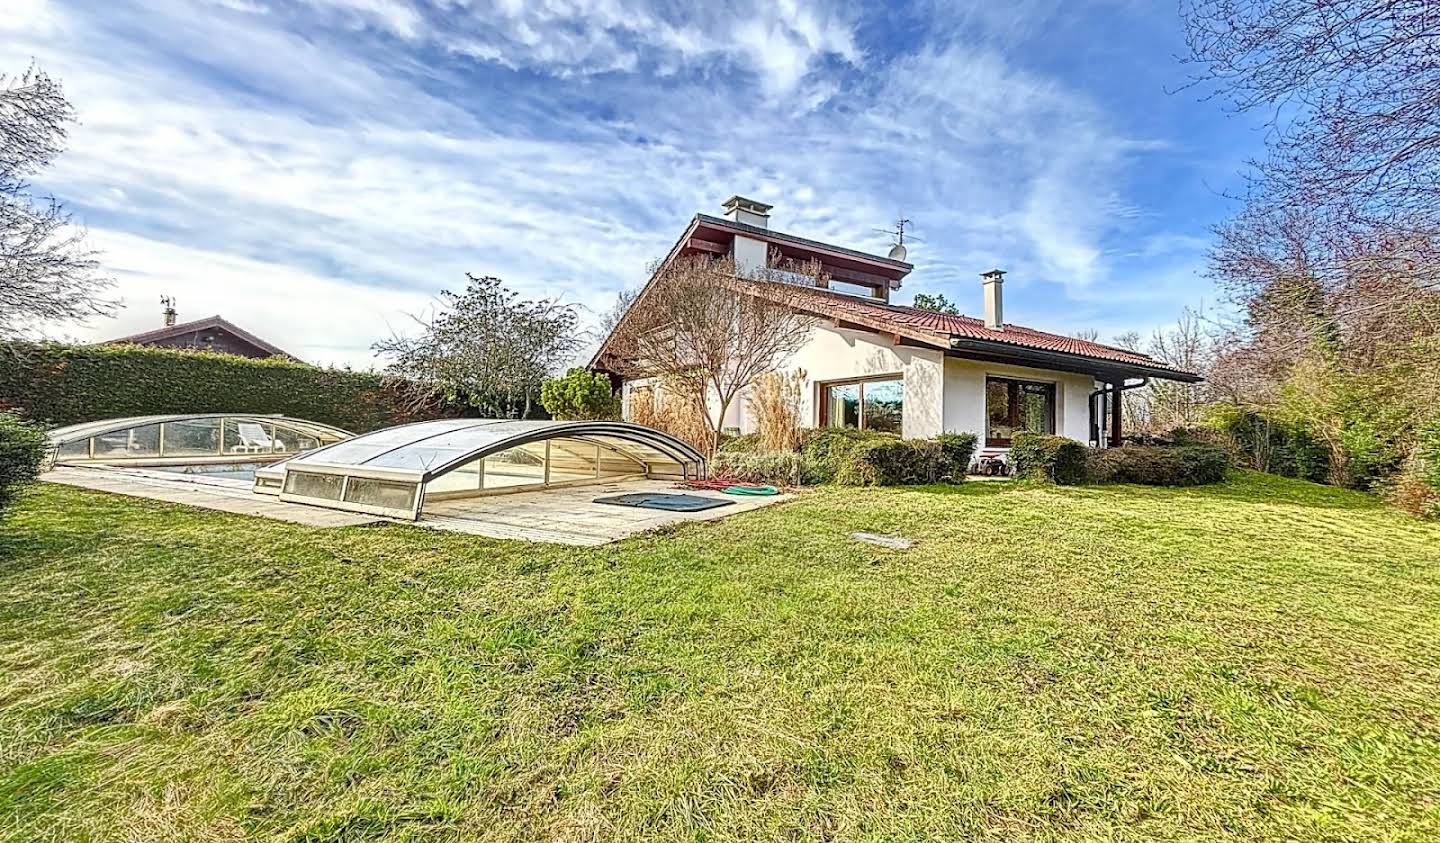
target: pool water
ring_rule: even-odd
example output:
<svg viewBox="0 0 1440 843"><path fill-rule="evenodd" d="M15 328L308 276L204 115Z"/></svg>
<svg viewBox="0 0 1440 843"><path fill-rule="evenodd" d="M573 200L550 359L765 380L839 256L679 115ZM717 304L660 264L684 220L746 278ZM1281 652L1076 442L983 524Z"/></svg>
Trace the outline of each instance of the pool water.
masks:
<svg viewBox="0 0 1440 843"><path fill-rule="evenodd" d="M265 463L251 463L226 463L152 466L156 470L185 474L191 474L247 481L253 481L256 470Z"/></svg>

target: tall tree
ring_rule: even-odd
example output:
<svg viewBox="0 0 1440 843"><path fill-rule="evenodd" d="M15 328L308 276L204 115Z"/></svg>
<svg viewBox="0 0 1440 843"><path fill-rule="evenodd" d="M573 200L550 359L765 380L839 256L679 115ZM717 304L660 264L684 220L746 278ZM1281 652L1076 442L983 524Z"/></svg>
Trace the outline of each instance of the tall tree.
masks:
<svg viewBox="0 0 1440 843"><path fill-rule="evenodd" d="M437 388L451 400L467 402L489 417L528 417L540 399L542 384L575 356L581 344L576 307L552 299L522 300L498 278L467 275L467 287L462 293L443 291L432 314L415 318L421 329L418 336L396 335L373 346L379 354L390 359L387 371Z"/></svg>
<svg viewBox="0 0 1440 843"><path fill-rule="evenodd" d="M1263 110L1271 128L1266 159L1256 162L1256 192L1270 205L1281 208L1311 208L1333 223L1400 230L1435 230L1440 222L1440 49L1435 3L1422 0L1182 0L1181 8L1197 82L1214 88L1238 110Z"/></svg>
<svg viewBox="0 0 1440 843"><path fill-rule="evenodd" d="M918 293L913 297L912 306L918 309L926 310L953 315L959 315L961 310L943 294Z"/></svg>
<svg viewBox="0 0 1440 843"><path fill-rule="evenodd" d="M78 321L109 312L115 304L103 296L111 281L100 272L95 253L85 247L83 232L73 225L71 214L53 197L36 197L28 180L44 169L63 149L68 126L76 117L58 82L33 66L19 77L0 76L0 335L12 334L34 324Z"/></svg>
<svg viewBox="0 0 1440 843"><path fill-rule="evenodd" d="M649 286L636 299L610 339L608 354L629 378L657 377L699 402L711 434L712 448L717 444L725 415L740 393L768 373L779 369L808 339L812 323L797 306L807 284L820 275L815 264L791 265L755 271L740 277L730 257L699 257L679 259L658 268Z"/></svg>

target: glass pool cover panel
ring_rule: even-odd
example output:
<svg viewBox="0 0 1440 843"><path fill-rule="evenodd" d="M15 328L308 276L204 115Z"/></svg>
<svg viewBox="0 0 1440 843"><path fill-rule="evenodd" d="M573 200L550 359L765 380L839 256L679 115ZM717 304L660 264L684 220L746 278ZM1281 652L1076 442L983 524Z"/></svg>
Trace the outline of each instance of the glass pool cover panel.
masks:
<svg viewBox="0 0 1440 843"><path fill-rule="evenodd" d="M657 430L621 422L569 422L546 420L448 419L399 426L363 435L295 456L281 465L288 476L300 473L343 477L353 486L357 479L384 481L390 485L362 485L353 492L307 486L308 492L287 482L282 494L361 506L413 517L419 507L412 488L423 484L425 495L455 497L600 480L609 477L644 475L667 477L703 476L705 459L691 447Z"/></svg>
<svg viewBox="0 0 1440 843"><path fill-rule="evenodd" d="M84 462L116 463L132 460L162 461L175 459L177 464L232 456L244 459L253 459L275 454L292 454L349 438L349 432L318 423L278 416L249 416L241 414L204 414L200 415L148 416L89 422L55 429L47 433L57 464Z"/></svg>

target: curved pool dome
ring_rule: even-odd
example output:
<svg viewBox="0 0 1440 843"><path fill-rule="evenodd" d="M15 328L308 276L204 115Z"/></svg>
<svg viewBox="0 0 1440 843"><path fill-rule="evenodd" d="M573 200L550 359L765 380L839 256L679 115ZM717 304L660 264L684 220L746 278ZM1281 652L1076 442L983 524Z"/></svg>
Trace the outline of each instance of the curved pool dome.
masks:
<svg viewBox="0 0 1440 843"><path fill-rule="evenodd" d="M415 520L427 502L631 478L697 479L705 476L705 458L691 446L663 432L635 424L606 421L530 421L483 419L449 419L409 424L368 433L263 468L256 472L255 490L291 501Z"/></svg>
<svg viewBox="0 0 1440 843"><path fill-rule="evenodd" d="M48 431L54 465L161 465L248 462L270 462L350 438L353 434L332 426L276 414L173 414L110 419L66 426Z"/></svg>

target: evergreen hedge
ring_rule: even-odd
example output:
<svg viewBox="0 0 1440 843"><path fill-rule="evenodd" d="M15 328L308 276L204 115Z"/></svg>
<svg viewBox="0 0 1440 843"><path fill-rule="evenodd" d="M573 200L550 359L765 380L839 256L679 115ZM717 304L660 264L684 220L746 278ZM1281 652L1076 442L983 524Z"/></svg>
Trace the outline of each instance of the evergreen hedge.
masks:
<svg viewBox="0 0 1440 843"><path fill-rule="evenodd" d="M102 419L156 414L229 412L274 413L325 423L356 432L432 418L465 415L465 410L407 381L375 373L315 367L279 358L253 359L217 353L130 346L71 346L47 343L0 342L0 411L15 411L32 420L55 426Z"/></svg>
<svg viewBox="0 0 1440 843"><path fill-rule="evenodd" d="M1091 483L1128 483L1158 486L1191 486L1223 482L1231 466L1231 456L1225 448L1209 444L1194 444L1165 447L1129 445L1123 447L1090 451L1088 469Z"/></svg>
<svg viewBox="0 0 1440 843"><path fill-rule="evenodd" d="M9 413L0 413L0 517L21 487L30 482L36 477L47 447L47 439L39 428L23 421L16 415Z"/></svg>
<svg viewBox="0 0 1440 843"><path fill-rule="evenodd" d="M1062 485L1077 485L1086 482L1088 449L1085 445L1062 436L1039 434L1026 431L1018 431L1013 436L1011 449L1009 454L1014 473L1018 478L1043 480Z"/></svg>

